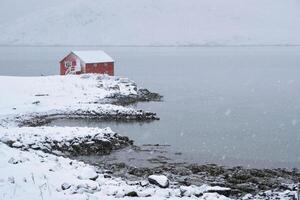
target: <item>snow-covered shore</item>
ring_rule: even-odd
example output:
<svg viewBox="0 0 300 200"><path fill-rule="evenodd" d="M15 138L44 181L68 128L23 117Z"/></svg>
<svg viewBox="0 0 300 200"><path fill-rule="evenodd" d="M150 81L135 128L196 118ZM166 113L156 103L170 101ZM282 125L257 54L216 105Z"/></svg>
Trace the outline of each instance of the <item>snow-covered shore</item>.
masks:
<svg viewBox="0 0 300 200"><path fill-rule="evenodd" d="M0 108L1 112L0 121L0 126L4 127L11 126L16 126L23 121L28 122L31 118L35 119L41 117L48 119L48 117L55 118L55 116L63 115L63 117L91 117L95 116L99 118L115 118L119 119L121 115L125 119L139 119L144 117L148 119L155 119L155 114L121 106L106 104L99 104L100 101L115 95L128 96L137 95L138 91L135 83L125 78L111 77L103 75L99 76L95 75L83 75L81 76L55 76L33 77L0 77L0 88L3 98L0 99Z"/></svg>
<svg viewBox="0 0 300 200"><path fill-rule="evenodd" d="M113 77L105 75L98 75L87 74L79 76L53 76L31 77L10 77L0 76L0 89L3 98L0 99L0 140L12 147L16 147L24 149L40 149L47 152L61 151L67 154L86 154L91 151L96 154L101 154L110 153L111 150L119 148L133 144L127 137L123 137L109 129L78 128L76 127L36 127L45 125L55 119L66 118L108 120L137 120L141 121L146 120L154 120L158 119L155 113L148 112L118 105L109 104L109 100L103 105L103 99L111 99L112 96L136 98L140 97L140 91L134 82L126 78Z"/></svg>
<svg viewBox="0 0 300 200"><path fill-rule="evenodd" d="M0 153L1 157L0 162L0 199L11 199L16 200L31 199L33 200L48 199L111 199L120 198L129 199L131 194L137 194L142 199L163 199L167 197L174 199L198 199L195 195L204 194L200 199L215 199L226 200L227 198L216 193L204 193L210 190L221 189L218 187L211 187L204 185L201 187L192 187L170 188L164 189L150 185L142 187L140 182L127 182L118 178L112 178L103 174L98 172L95 168L86 164L66 158L56 156L37 151L21 151L18 149L13 149L5 145L0 143ZM185 195L180 194L184 191Z"/></svg>
<svg viewBox="0 0 300 200"><path fill-rule="evenodd" d="M70 127L20 127L16 128L0 129L1 134L0 137L0 141L12 147L19 148L23 150L33 149L36 150L41 150L49 153L61 155L98 155L109 154L113 150L119 149L127 146L132 144L134 142L125 137L118 135L120 134L115 133L109 128L99 129L101 128L74 127L76 128Z"/></svg>
<svg viewBox="0 0 300 200"><path fill-rule="evenodd" d="M93 143L101 142L94 151L103 153L101 147L114 142L108 149L112 149L128 145L129 140L115 133L110 129L67 127L26 127L28 121L36 121L36 118L45 116L72 117L93 117L97 116L101 119L102 115L112 115L116 117L123 116L128 120L137 120L136 116L145 116L144 120L147 120L147 116L154 117L151 113L111 104L100 104L101 100L115 96L129 97L136 96L138 92L136 84L128 79L98 75L84 75L80 76L58 76L36 77L0 77L0 88L3 98L0 99L0 175L0 199L111 199L116 197L137 196L141 197L151 196L155 199L170 196L177 198L181 197L180 188L174 188L162 189L153 185L142 186L138 183L133 184L117 178L112 178L96 172L95 168L84 163L53 155L63 153L74 153L75 146L85 145L85 150L93 147ZM203 186L200 192L206 192L210 186ZM186 194L192 195L195 188L184 190L190 192ZM214 199L219 194L208 194Z"/></svg>
<svg viewBox="0 0 300 200"><path fill-rule="evenodd" d="M128 79L98 75L83 75L81 76L16 77L0 77L0 91L2 92L0 102L0 199L88 199L112 199L119 198L128 199L134 197L141 199L204 199L208 200L216 199L225 200L230 199L221 194L229 194L232 189L218 186L211 187L205 184L198 186L181 186L175 182L170 182L167 177L162 175L151 176L149 180L132 181L114 177L110 174L85 163L59 156L95 153L100 155L131 144L129 139L113 132L110 128L64 127L48 127L39 125L46 125L49 120L66 117L103 119L107 115L109 120L156 120L155 113L147 112L109 103L114 97L129 98L140 98L136 84ZM297 192L287 190L276 194L269 190L269 199L291 199ZM253 196L249 194L243 199L264 199L259 196Z"/></svg>

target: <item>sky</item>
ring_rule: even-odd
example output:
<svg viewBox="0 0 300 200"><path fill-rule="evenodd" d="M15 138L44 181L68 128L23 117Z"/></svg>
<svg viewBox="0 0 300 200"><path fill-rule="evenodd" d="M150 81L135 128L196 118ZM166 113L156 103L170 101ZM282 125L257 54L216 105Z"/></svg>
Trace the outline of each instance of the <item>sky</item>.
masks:
<svg viewBox="0 0 300 200"><path fill-rule="evenodd" d="M38 44L59 45L73 44L78 45L163 45L205 45L231 44L235 45L250 44L272 44L300 44L300 1L296 0L191 0L106 0L99 1L95 0L53 0L49 1L31 0L24 1L18 0L1 0L0 13L0 44L23 44L34 45Z"/></svg>

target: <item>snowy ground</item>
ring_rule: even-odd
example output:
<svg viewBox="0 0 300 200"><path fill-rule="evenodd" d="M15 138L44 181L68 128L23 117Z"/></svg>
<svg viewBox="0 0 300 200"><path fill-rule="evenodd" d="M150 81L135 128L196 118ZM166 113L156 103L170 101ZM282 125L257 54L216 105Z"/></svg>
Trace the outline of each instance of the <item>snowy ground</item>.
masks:
<svg viewBox="0 0 300 200"><path fill-rule="evenodd" d="M118 78L111 78L107 76L85 75L80 76L52 76L30 77L6 77L4 76L0 77L0 88L2 92L2 98L0 99L1 111L2 115L7 114L18 114L32 112L47 112L51 110L59 110L70 109L74 110L79 108L86 109L90 108L95 109L94 104L90 104L115 93L120 93L125 95L136 94L135 85L134 83L126 79Z"/></svg>
<svg viewBox="0 0 300 200"><path fill-rule="evenodd" d="M87 112L101 115L106 114L120 114L137 115L143 112L120 106L99 104L98 101L102 99L116 94L125 95L137 94L137 89L135 83L127 79L114 77L89 75L83 75L81 76L68 76L64 77L60 76L32 77L0 77L0 88L3 98L0 99L0 108L1 112L0 121L0 126L6 127L9 126L16 126L17 122L39 116L48 115L76 114L81 115Z"/></svg>
<svg viewBox="0 0 300 200"><path fill-rule="evenodd" d="M81 76L58 76L36 77L0 77L0 89L1 93L0 108L0 199L86 199L108 199L121 198L128 199L135 195L140 199L163 199L167 198L176 199L216 199L225 200L229 198L215 193L217 191L226 191L231 189L219 187L212 187L205 185L200 187L192 186L180 186L172 182L168 188L162 188L145 180L134 182L112 177L104 172L84 163L55 155L42 152L37 149L49 152L53 150L51 143L58 143L68 146L70 141L76 139L79 143L92 144L90 138L105 141L113 139L114 132L108 128L104 129L71 127L18 127L21 121L30 117L40 115L61 113L68 114L76 112L95 112L100 115L104 113L115 113L119 114L130 113L136 115L144 111L139 111L121 106L111 105L99 105L99 100L115 94L129 95L137 92L135 83L126 79L113 77L89 75ZM152 176L159 184L164 184L169 181L163 176ZM282 199L295 194L290 191L276 195ZM244 199L257 199L249 195ZM4 144L9 143L11 147Z"/></svg>

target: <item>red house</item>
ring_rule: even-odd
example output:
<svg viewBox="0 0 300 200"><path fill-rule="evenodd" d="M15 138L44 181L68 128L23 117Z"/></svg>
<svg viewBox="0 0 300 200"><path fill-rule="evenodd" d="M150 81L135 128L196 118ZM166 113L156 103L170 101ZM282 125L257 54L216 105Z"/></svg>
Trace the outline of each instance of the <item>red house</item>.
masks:
<svg viewBox="0 0 300 200"><path fill-rule="evenodd" d="M107 74L113 76L114 74L114 60L108 55L104 52L99 50L95 51L73 51L60 61L60 75L75 74L92 73Z"/></svg>

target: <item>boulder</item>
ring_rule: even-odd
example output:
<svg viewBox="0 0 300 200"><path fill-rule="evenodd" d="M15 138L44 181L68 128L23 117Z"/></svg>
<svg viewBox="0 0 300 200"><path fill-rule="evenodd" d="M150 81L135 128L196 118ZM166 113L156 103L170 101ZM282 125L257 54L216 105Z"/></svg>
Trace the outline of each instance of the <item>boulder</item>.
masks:
<svg viewBox="0 0 300 200"><path fill-rule="evenodd" d="M133 191L129 192L124 196L133 197L138 197L138 196L137 192Z"/></svg>
<svg viewBox="0 0 300 200"><path fill-rule="evenodd" d="M12 147L16 148L20 148L23 147L23 144L17 141L13 143L12 142Z"/></svg>
<svg viewBox="0 0 300 200"><path fill-rule="evenodd" d="M167 177L163 175L150 175L148 178L149 183L156 185L162 188L168 188L169 186L169 181Z"/></svg>
<svg viewBox="0 0 300 200"><path fill-rule="evenodd" d="M70 188L71 186L71 185L67 183L63 183L61 186L61 187L62 190L66 190Z"/></svg>

